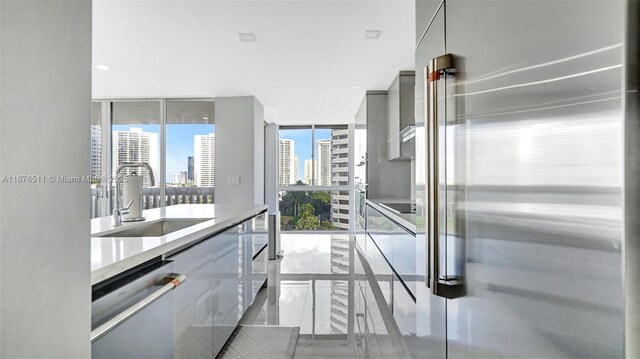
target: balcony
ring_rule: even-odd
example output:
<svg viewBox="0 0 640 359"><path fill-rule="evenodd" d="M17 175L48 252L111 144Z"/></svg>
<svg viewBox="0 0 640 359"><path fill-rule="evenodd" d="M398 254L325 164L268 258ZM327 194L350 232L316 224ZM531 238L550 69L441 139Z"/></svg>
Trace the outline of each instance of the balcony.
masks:
<svg viewBox="0 0 640 359"><path fill-rule="evenodd" d="M187 204L214 204L214 187L166 187L165 197L166 205ZM143 197L144 209L147 209L160 207L160 187L143 188ZM96 188L91 188L91 212L92 218L97 217L99 212L98 198L100 189Z"/></svg>

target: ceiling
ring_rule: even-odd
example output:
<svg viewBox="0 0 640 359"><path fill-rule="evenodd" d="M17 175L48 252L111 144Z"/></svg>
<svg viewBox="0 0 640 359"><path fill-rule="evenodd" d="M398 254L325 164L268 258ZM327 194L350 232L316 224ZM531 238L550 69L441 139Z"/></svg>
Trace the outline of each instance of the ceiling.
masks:
<svg viewBox="0 0 640 359"><path fill-rule="evenodd" d="M415 23L414 1L176 1L93 1L93 63L109 66L109 71L93 68L93 98L151 97L213 97L255 95L265 108L265 120L285 125L298 124L335 124L352 122L366 90L386 90L399 70L412 70L414 65ZM255 33L257 42L241 42L238 33ZM378 40L365 39L365 30L382 30Z"/></svg>

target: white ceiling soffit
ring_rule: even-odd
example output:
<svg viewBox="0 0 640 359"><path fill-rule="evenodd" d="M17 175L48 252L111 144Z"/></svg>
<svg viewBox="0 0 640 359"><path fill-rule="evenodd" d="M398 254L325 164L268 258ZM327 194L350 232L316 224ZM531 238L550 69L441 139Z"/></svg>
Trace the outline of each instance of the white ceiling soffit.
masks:
<svg viewBox="0 0 640 359"><path fill-rule="evenodd" d="M415 21L413 1L100 1L93 2L93 63L109 66L109 71L93 70L93 98L149 97L213 97L254 95L265 105L265 120L282 124L328 124L353 122L354 116L366 90L386 90L399 70L412 70L414 65ZM255 42L241 42L238 34L255 34ZM364 39L367 30L380 31L378 39Z"/></svg>

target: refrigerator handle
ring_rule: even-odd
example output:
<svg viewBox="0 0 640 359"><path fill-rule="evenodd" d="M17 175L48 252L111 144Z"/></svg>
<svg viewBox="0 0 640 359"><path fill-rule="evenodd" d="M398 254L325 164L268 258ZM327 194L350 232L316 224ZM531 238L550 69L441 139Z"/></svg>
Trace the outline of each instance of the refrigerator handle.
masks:
<svg viewBox="0 0 640 359"><path fill-rule="evenodd" d="M440 188L439 177L439 160L438 156L439 140L439 130L438 87L440 78L454 77L456 72L453 54L445 54L431 60L425 70L425 93L427 97L425 101L427 152L427 228L426 236L428 243L427 248L428 252L427 285L431 290L432 294L450 299L458 298L465 295L464 283L461 277L450 278L440 274L440 265L439 192Z"/></svg>

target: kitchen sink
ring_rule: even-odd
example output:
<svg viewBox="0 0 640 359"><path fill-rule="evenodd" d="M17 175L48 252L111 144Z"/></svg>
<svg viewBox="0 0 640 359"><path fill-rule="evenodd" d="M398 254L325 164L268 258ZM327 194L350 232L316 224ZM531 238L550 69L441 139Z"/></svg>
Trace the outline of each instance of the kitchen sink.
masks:
<svg viewBox="0 0 640 359"><path fill-rule="evenodd" d="M203 218L199 219L166 219L155 222L138 224L132 227L126 227L120 230L94 236L95 237L159 237L212 219L213 218Z"/></svg>

